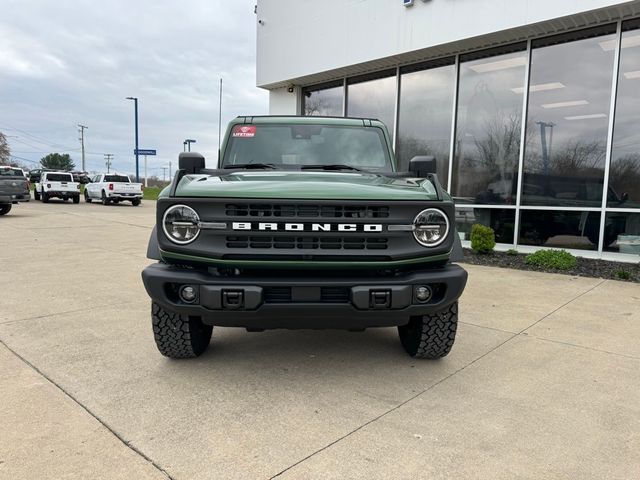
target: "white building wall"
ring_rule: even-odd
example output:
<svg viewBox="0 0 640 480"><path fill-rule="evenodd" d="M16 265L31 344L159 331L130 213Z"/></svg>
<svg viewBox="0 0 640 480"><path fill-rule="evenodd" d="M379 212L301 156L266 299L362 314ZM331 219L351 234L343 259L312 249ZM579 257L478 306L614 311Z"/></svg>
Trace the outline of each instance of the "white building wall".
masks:
<svg viewBox="0 0 640 480"><path fill-rule="evenodd" d="M549 20L613 6L639 3L601 0L416 0L412 7L404 7L401 0L258 0L257 21L257 85L268 88L292 79L427 48L525 26L529 26ZM592 22L596 23L602 19L594 15ZM279 100L274 100L275 105L280 105Z"/></svg>
<svg viewBox="0 0 640 480"><path fill-rule="evenodd" d="M269 115L296 115L300 110L300 87L294 87L293 92L289 92L287 87L283 87L270 90L269 95Z"/></svg>

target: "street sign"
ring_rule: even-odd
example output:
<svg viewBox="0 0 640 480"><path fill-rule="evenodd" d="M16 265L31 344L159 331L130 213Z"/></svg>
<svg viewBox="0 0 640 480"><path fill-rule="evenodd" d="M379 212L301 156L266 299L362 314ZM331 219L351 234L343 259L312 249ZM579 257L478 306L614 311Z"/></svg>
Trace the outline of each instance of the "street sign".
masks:
<svg viewBox="0 0 640 480"><path fill-rule="evenodd" d="M134 156L135 154L142 155L148 155L155 156L156 154L156 150L154 149L139 149L135 150L134 148Z"/></svg>

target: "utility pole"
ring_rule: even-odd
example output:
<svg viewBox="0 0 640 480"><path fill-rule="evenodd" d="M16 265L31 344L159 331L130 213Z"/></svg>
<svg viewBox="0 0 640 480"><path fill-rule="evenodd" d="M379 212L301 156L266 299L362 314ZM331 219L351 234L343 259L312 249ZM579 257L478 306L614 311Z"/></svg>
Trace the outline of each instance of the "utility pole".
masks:
<svg viewBox="0 0 640 480"><path fill-rule="evenodd" d="M163 171L163 182L166 182L166 173L167 167L161 167Z"/></svg>
<svg viewBox="0 0 640 480"><path fill-rule="evenodd" d="M169 178L171 181L171 176L172 176L171 172L172 168L172 163L173 162L169 161Z"/></svg>
<svg viewBox="0 0 640 480"><path fill-rule="evenodd" d="M114 155L112 154L104 154L105 164L107 168L107 173L110 173L110 168L112 164L111 160L112 160Z"/></svg>
<svg viewBox="0 0 640 480"><path fill-rule="evenodd" d="M553 137L553 127L556 125L552 122L537 121L540 128L542 157L543 161L543 167L545 175L549 175L549 166L551 154L551 148ZM546 131L548 127L550 130L550 138L549 143L547 146Z"/></svg>
<svg viewBox="0 0 640 480"><path fill-rule="evenodd" d="M223 80L224 79L220 78L219 91L219 115L218 136L218 156L220 155L221 141L221 128L222 100L222 96Z"/></svg>
<svg viewBox="0 0 640 480"><path fill-rule="evenodd" d="M88 128L88 127L81 124L78 124L79 131L80 135L79 139L81 143L82 159L82 171L85 172L86 170L85 159L85 155L84 134L84 130Z"/></svg>

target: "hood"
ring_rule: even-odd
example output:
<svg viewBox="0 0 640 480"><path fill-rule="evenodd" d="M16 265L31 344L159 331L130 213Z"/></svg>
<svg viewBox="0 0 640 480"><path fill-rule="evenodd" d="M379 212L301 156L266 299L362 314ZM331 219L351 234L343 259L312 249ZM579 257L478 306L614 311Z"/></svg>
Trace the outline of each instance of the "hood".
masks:
<svg viewBox="0 0 640 480"><path fill-rule="evenodd" d="M209 175L188 175L182 178L176 190L176 196L191 197L254 198L341 200L420 200L424 201L437 199L435 188L429 180L413 178L393 178L380 174L357 172L278 171L241 171L219 176Z"/></svg>

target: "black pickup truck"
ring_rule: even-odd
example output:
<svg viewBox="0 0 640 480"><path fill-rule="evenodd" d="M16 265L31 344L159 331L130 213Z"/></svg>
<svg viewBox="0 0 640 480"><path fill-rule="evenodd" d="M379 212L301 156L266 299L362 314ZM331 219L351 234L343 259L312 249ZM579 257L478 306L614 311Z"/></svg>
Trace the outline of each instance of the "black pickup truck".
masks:
<svg viewBox="0 0 640 480"><path fill-rule="evenodd" d="M30 193L29 182L21 169L7 166L0 166L0 215L5 215L11 211L13 204L20 202L28 202L30 199Z"/></svg>

